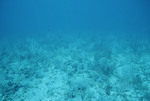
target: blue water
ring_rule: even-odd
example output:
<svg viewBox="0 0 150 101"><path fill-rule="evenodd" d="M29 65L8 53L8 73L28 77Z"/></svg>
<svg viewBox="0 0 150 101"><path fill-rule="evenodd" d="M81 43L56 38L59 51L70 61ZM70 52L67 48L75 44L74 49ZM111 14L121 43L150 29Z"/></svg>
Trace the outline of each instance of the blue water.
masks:
<svg viewBox="0 0 150 101"><path fill-rule="evenodd" d="M106 1L102 0L71 0L73 1L67 0L55 0L57 1L51 0L43 0L45 1L37 0L1 0L0 5L0 29L1 33L8 33L37 32L41 32L51 30L80 30L91 30L93 31L98 30L112 32L110 31L132 32L130 31L143 32L147 32L150 28L149 29L150 23L150 15L149 11L150 9L149 4L150 6L150 1L148 0L140 1L142 0L128 0L124 1L116 0L110 0Z"/></svg>
<svg viewBox="0 0 150 101"><path fill-rule="evenodd" d="M150 101L150 44L150 0L0 0L0 101Z"/></svg>

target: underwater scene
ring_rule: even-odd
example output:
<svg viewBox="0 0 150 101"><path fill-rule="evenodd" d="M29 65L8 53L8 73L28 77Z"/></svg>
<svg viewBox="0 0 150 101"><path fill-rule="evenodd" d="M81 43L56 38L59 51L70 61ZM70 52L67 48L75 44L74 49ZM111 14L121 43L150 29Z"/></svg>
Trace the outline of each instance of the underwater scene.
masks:
<svg viewBox="0 0 150 101"><path fill-rule="evenodd" d="M150 0L0 0L0 101L150 101Z"/></svg>

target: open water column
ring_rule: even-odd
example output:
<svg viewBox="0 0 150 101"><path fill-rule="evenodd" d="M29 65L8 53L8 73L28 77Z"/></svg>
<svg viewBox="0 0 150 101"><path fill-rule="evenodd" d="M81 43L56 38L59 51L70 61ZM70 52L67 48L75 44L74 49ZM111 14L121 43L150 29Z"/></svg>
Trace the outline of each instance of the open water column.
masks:
<svg viewBox="0 0 150 101"><path fill-rule="evenodd" d="M0 101L150 101L150 26L150 0L0 0Z"/></svg>

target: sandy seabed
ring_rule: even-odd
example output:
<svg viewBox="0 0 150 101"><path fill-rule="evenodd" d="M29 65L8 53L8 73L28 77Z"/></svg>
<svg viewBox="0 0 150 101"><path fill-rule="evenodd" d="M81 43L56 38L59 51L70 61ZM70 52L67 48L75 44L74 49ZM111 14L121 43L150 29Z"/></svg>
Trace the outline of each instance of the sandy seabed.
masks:
<svg viewBox="0 0 150 101"><path fill-rule="evenodd" d="M36 37L27 37L18 39L11 38L9 39L5 38L1 38L0 43L0 101L150 101L150 39L147 37L134 37L136 36L129 37L129 35L122 36L116 36L112 34L107 35L93 34L95 35L85 33L81 35L77 33L69 34L47 33L42 36Z"/></svg>

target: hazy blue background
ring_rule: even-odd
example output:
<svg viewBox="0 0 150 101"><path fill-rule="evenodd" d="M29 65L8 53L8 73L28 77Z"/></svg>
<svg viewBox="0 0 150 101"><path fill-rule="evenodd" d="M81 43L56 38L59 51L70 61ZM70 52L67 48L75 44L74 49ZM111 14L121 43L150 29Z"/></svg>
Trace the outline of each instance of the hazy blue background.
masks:
<svg viewBox="0 0 150 101"><path fill-rule="evenodd" d="M137 32L148 33L150 28L150 0L0 0L0 33L2 34L9 33L7 34L16 33L20 34L31 33L40 33L44 32L49 31L63 30L68 31L72 30L77 31L95 31L95 30L107 32Z"/></svg>

